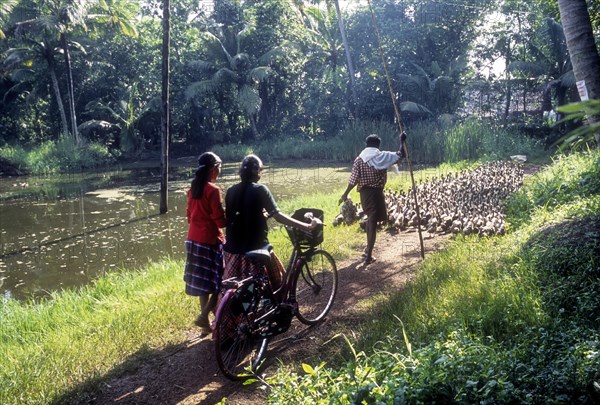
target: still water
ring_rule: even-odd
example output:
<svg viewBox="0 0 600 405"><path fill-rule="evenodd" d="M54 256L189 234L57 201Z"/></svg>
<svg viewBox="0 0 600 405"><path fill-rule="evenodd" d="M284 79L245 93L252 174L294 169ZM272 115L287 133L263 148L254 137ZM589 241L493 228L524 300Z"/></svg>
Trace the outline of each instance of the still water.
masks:
<svg viewBox="0 0 600 405"><path fill-rule="evenodd" d="M186 210L186 193L193 175L194 159L170 168L168 214L159 215L160 170L155 168L48 177L25 177L0 179L0 294L5 297L21 300L46 296L54 291L85 285L104 273L123 268L132 269L166 257L182 259L185 253L184 242L187 231ZM268 185L278 201L301 194L344 186L348 176L348 167L341 165L313 164L271 164L266 167L261 182ZM227 188L238 181L236 164L225 165L218 183L225 194Z"/></svg>

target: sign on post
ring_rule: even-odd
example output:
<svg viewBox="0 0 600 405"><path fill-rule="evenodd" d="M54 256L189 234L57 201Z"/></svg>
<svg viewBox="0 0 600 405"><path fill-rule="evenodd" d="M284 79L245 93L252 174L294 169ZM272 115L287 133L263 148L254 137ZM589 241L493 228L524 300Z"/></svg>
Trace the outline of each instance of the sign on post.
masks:
<svg viewBox="0 0 600 405"><path fill-rule="evenodd" d="M589 100L589 97L586 85L585 84L585 80L581 80L576 82L577 87L580 97L581 101L584 101Z"/></svg>

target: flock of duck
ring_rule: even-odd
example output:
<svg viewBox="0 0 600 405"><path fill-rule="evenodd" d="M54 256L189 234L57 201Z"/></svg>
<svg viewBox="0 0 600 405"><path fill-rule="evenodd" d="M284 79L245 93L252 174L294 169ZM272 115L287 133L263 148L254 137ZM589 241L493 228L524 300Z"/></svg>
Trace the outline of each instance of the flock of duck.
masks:
<svg viewBox="0 0 600 405"><path fill-rule="evenodd" d="M419 208L421 229L431 234L475 234L487 236L505 233L504 217L501 202L522 186L524 176L522 165L512 161L500 161L482 165L474 169L426 180L417 185L416 191ZM387 227L393 230L402 231L416 228L419 222L412 190L405 192L386 191L385 196L388 214ZM334 226L342 223L351 224L358 219L364 228L365 218L359 204L355 204L349 199L341 206L341 211L334 221Z"/></svg>

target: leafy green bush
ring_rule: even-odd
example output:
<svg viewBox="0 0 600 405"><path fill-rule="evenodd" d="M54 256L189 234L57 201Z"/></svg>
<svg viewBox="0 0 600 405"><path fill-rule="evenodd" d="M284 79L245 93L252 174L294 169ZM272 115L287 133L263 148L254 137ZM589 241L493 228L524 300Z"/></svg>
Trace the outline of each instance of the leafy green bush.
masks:
<svg viewBox="0 0 600 405"><path fill-rule="evenodd" d="M27 150L20 146L14 147L5 147L0 149L0 155L14 164L32 174L50 174L54 173L78 171L83 169L103 166L115 162L116 158L109 150L106 146L95 143L89 143L82 146L77 146L69 137L63 137L57 141L47 141L37 146L33 149Z"/></svg>
<svg viewBox="0 0 600 405"><path fill-rule="evenodd" d="M20 169L26 169L27 165L27 153L24 149L20 147L9 146L5 146L0 148L0 157L1 157L9 161L13 164Z"/></svg>
<svg viewBox="0 0 600 405"><path fill-rule="evenodd" d="M536 207L551 210L573 200L600 194L600 155L596 152L585 152L568 156L558 155L553 160L553 164L537 174L528 186L519 191L507 201L507 219L512 227L517 227L529 221Z"/></svg>

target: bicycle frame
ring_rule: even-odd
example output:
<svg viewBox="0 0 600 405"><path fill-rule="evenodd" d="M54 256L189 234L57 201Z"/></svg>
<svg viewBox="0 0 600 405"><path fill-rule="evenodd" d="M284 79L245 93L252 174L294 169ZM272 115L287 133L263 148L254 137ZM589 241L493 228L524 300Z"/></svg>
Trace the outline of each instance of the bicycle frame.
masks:
<svg viewBox="0 0 600 405"><path fill-rule="evenodd" d="M240 280L235 277L223 281L222 297L215 315L213 336L215 343L217 361L221 370L226 377L236 381L249 378L248 369L252 374L259 370L267 350L268 343L271 338L287 331L290 327L294 316L305 325L314 325L321 321L331 307L337 288L337 271L334 260L330 254L318 248L319 240L314 238L295 239L292 234L291 238L293 249L281 281L280 285L274 290L267 275L272 273L272 262L269 257L269 249L263 248L248 253L245 258L258 261L256 263L270 267L267 272L261 271L251 275L241 271L247 275ZM319 296L323 286L327 286L323 295Z"/></svg>
<svg viewBox="0 0 600 405"><path fill-rule="evenodd" d="M297 311L297 305L295 293L297 284L298 276L296 276L306 262L306 259L315 248L311 248L304 250L295 245L290 258L280 287L273 292L273 294L278 303L289 303L294 305L294 310Z"/></svg>

